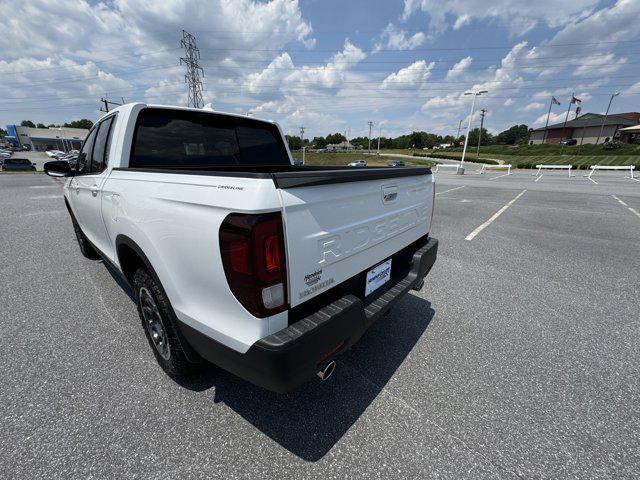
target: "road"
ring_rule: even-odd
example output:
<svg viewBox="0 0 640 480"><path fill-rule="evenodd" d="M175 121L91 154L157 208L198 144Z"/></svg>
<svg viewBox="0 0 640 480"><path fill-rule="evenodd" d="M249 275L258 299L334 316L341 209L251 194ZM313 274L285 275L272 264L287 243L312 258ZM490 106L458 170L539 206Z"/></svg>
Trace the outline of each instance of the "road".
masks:
<svg viewBox="0 0 640 480"><path fill-rule="evenodd" d="M391 314L379 321L341 361L329 382L312 381L294 394L272 394L217 369L178 384L167 377L154 362L127 287L116 282L104 264L80 256L57 182L43 175L0 175L0 353L0 470L6 478L346 478L637 478L640 474L640 328L638 317L640 215L640 183L612 174L596 176L597 185L580 176L569 179L550 172L537 181L525 171L510 176L438 174L433 236L440 239L439 259L421 292L409 295Z"/></svg>

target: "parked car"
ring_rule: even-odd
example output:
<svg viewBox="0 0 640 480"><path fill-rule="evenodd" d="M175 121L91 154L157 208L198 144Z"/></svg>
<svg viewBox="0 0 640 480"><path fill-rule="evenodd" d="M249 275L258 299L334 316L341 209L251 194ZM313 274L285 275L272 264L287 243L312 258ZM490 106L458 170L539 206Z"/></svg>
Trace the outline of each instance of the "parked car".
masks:
<svg viewBox="0 0 640 480"><path fill-rule="evenodd" d="M48 156L52 158L57 158L66 154L67 153L59 150L48 150L44 153Z"/></svg>
<svg viewBox="0 0 640 480"><path fill-rule="evenodd" d="M577 143L577 139L566 139L561 142L562 145L570 146L578 144Z"/></svg>
<svg viewBox="0 0 640 480"><path fill-rule="evenodd" d="M367 165L366 161L364 160L358 160L351 162L346 166L351 167L366 167Z"/></svg>
<svg viewBox="0 0 640 480"><path fill-rule="evenodd" d="M83 256L103 259L131 285L144 331L159 364L171 376L181 376L207 360L256 384L275 391L289 391L312 377L329 378L339 355L356 343L367 329L411 290L419 290L436 259L438 241L429 236L433 209L434 177L428 167L415 167L406 169L327 167L294 168L279 125L253 118L188 108L156 106L137 103L117 107L92 126L78 158L78 171L73 172L66 161L50 161L43 167L49 176L68 177L62 191Z"/></svg>
<svg viewBox="0 0 640 480"><path fill-rule="evenodd" d="M35 165L31 164L33 163L27 159L21 158L8 158L3 161L2 167L2 171L35 171L36 169Z"/></svg>
<svg viewBox="0 0 640 480"><path fill-rule="evenodd" d="M405 165L404 161L400 160L392 160L388 162L388 166L393 167L404 167Z"/></svg>

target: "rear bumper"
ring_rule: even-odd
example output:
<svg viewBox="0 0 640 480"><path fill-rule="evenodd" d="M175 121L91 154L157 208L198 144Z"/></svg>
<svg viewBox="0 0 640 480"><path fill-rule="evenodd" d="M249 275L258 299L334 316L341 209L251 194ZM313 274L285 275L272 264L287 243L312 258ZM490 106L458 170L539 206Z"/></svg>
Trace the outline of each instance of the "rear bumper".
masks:
<svg viewBox="0 0 640 480"><path fill-rule="evenodd" d="M255 384L276 392L288 392L313 377L320 368L356 343L369 327L412 289L419 290L436 260L438 241L432 238L414 252L408 273L402 278L393 279L393 284L381 295L367 304L355 295L347 294L282 330L258 341L244 354L234 351L184 324L180 325L184 337L200 356L237 375Z"/></svg>

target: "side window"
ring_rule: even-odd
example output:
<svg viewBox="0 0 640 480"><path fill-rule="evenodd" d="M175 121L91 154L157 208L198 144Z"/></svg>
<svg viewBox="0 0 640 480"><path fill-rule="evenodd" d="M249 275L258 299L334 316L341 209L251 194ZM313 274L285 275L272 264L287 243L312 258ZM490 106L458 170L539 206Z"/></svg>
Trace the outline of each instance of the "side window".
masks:
<svg viewBox="0 0 640 480"><path fill-rule="evenodd" d="M108 149L110 145L111 129L114 117L113 116L103 121L99 125L98 132L95 138L95 144L90 164L90 173L97 173L103 171L107 164L108 158Z"/></svg>
<svg viewBox="0 0 640 480"><path fill-rule="evenodd" d="M82 148L79 154L77 164L78 174L89 173L89 163L95 140L97 128L95 128L89 132L89 133L83 144Z"/></svg>

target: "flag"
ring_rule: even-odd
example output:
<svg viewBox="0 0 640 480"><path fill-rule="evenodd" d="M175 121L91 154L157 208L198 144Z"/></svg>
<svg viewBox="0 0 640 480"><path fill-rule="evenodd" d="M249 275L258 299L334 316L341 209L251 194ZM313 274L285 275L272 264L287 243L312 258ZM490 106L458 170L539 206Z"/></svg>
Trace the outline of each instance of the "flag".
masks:
<svg viewBox="0 0 640 480"><path fill-rule="evenodd" d="M579 104L583 101L582 100L577 98L574 96L572 96L571 103Z"/></svg>
<svg viewBox="0 0 640 480"><path fill-rule="evenodd" d="M558 100L553 96L552 97L552 101L551 99L552 104L561 105L561 102Z"/></svg>

